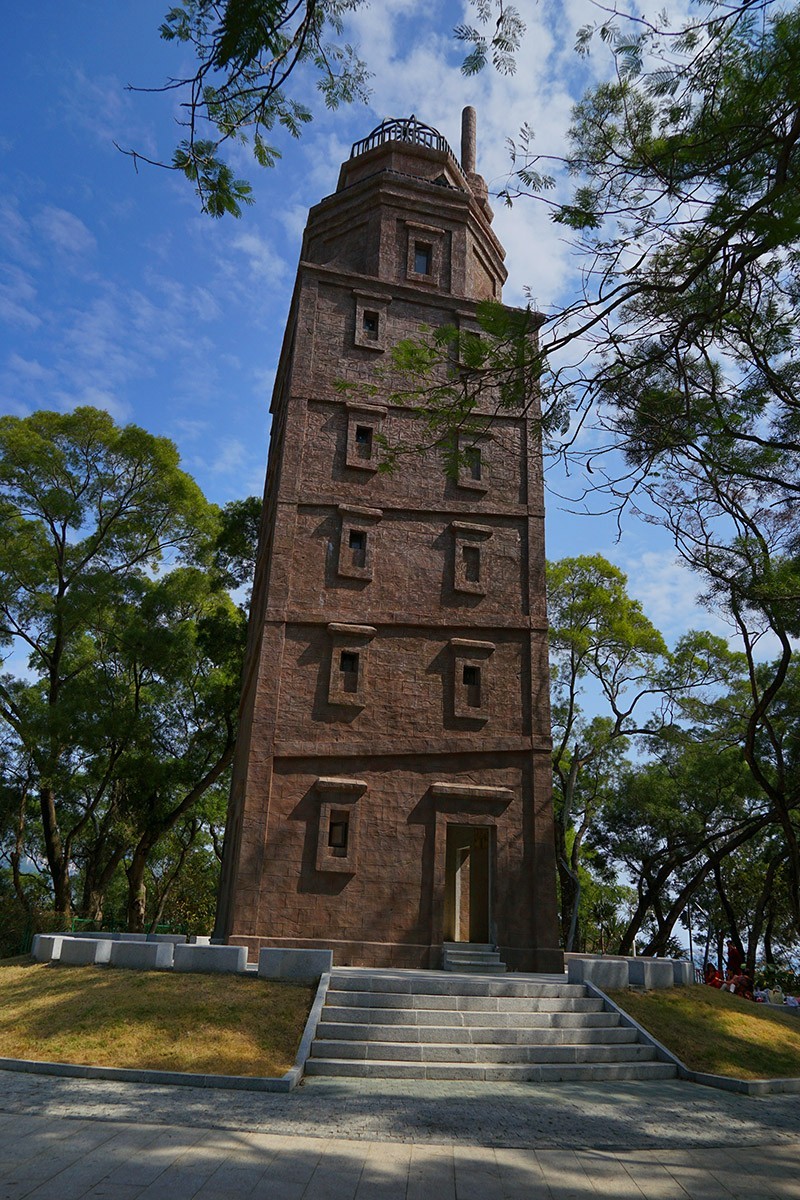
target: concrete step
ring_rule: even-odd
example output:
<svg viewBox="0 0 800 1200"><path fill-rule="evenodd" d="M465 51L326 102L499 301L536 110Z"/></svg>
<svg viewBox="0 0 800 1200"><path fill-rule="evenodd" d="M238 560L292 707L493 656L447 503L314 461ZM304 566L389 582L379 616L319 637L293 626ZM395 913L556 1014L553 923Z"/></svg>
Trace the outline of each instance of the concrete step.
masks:
<svg viewBox="0 0 800 1200"><path fill-rule="evenodd" d="M504 963L496 956L480 956L455 955L447 957L444 961L444 970L451 970L456 966L468 970L474 968L490 967L501 972L505 972L506 968Z"/></svg>
<svg viewBox="0 0 800 1200"><path fill-rule="evenodd" d="M603 1063L655 1061L655 1051L651 1046L639 1043L620 1045L579 1044L575 1045L522 1045L427 1043L384 1043L365 1041L347 1041L316 1038L311 1049L313 1058L358 1060L500 1064L561 1063Z"/></svg>
<svg viewBox="0 0 800 1200"><path fill-rule="evenodd" d="M325 1005L323 1020L337 1023L372 1024L387 1026L400 1025L459 1029L484 1027L529 1030L556 1028L591 1029L613 1028L619 1024L619 1017L614 1013L602 1011L580 1012L515 1012L396 1008L349 1005Z"/></svg>
<svg viewBox="0 0 800 1200"><path fill-rule="evenodd" d="M529 1064L428 1063L385 1060L362 1061L340 1058L327 1059L310 1057L306 1065L307 1075L382 1078L395 1078L441 1080L482 1081L555 1082L655 1080L676 1078L676 1068L668 1063L656 1062L572 1064Z"/></svg>
<svg viewBox="0 0 800 1200"><path fill-rule="evenodd" d="M492 943L453 942L445 941L443 944L443 951L459 950L481 952L496 952L496 946Z"/></svg>
<svg viewBox="0 0 800 1200"><path fill-rule="evenodd" d="M443 968L450 972L474 975L503 975L506 971L506 964L483 961L464 962L447 960Z"/></svg>
<svg viewBox="0 0 800 1200"><path fill-rule="evenodd" d="M616 1011L606 1011L602 1000L589 996L583 984L568 985L559 978L479 977L472 973L377 971L335 969L306 1070L308 1074L359 1077L528 1081L654 1079L675 1077L674 1067L657 1061L654 1048L639 1039L636 1030L622 1024Z"/></svg>
<svg viewBox="0 0 800 1200"><path fill-rule="evenodd" d="M331 1020L326 1010L317 1029L317 1038L327 1041L332 1039L362 1042L406 1042L464 1044L554 1045L577 1044L631 1044L637 1042L637 1030L625 1026L593 1028L507 1028L490 1026L470 1027L456 1026L452 1027L434 1026L358 1024Z"/></svg>
<svg viewBox="0 0 800 1200"><path fill-rule="evenodd" d="M454 995L484 997L500 996L512 998L580 997L585 995L584 985L564 982L541 982L515 979L512 974L498 979L482 978L463 978L453 979L451 974L429 972L424 975L408 972L408 979L396 974L351 974L334 970L331 977L330 987L331 991L349 991L364 994L399 994L416 996L445 997Z"/></svg>
<svg viewBox="0 0 800 1200"><path fill-rule="evenodd" d="M455 1010L460 1011L521 1012L598 1012L603 1010L603 1001L586 997L585 990L581 988L582 995L529 997L503 995L499 996L467 994L427 995L401 993L341 991L337 988L328 989L327 1000L330 1005L375 1008Z"/></svg>

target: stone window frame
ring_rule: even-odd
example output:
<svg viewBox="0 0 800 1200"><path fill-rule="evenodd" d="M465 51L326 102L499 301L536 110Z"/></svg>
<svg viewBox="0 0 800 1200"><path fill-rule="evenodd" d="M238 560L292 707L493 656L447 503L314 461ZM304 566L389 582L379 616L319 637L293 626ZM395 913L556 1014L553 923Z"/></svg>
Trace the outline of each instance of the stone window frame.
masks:
<svg viewBox="0 0 800 1200"><path fill-rule="evenodd" d="M488 579L486 544L493 535L493 529L487 526L456 521L452 521L450 527L454 536L454 558L453 591L475 595L486 595ZM465 548L475 549L479 556L479 577L477 581L466 579L466 566L463 552Z"/></svg>
<svg viewBox="0 0 800 1200"><path fill-rule="evenodd" d="M458 487L476 492L486 493L490 486L490 464L485 452L490 440L485 437L478 437L467 434L459 434L458 439L458 445L459 459L457 483ZM477 479L472 478L470 463L464 459L473 450L478 450L480 456L481 478Z"/></svg>
<svg viewBox="0 0 800 1200"><path fill-rule="evenodd" d="M377 471L379 464L377 439L381 432L383 420L387 412L385 407L376 405L347 403L346 467L371 472ZM368 428L371 432L370 454L366 456L361 452L357 440L357 432L358 428Z"/></svg>
<svg viewBox="0 0 800 1200"><path fill-rule="evenodd" d="M485 721L489 719L491 698L489 674L489 659L497 647L491 642L459 638L453 638L449 641L453 651L453 714L455 718ZM468 703L467 686L464 682L465 669L477 669L480 674L480 705L476 706Z"/></svg>
<svg viewBox="0 0 800 1200"><path fill-rule="evenodd" d="M457 350L457 361L459 365L463 365L464 359L462 341L464 335L471 335L475 337L480 341L484 338L485 334L476 317L472 314L459 310L456 315L459 338L459 344Z"/></svg>
<svg viewBox="0 0 800 1200"><path fill-rule="evenodd" d="M339 548L337 566L337 573L340 577L369 581L373 578L373 568L376 527L383 515L382 510L358 506L338 505L340 521ZM366 538L364 566L358 566L348 560L349 540L351 532L363 532Z"/></svg>
<svg viewBox="0 0 800 1200"><path fill-rule="evenodd" d="M317 826L316 871L323 872L353 874L357 871L360 834L360 810L356 803L367 790L367 781L354 778L330 777L319 777L314 788L321 797ZM330 844L331 827L339 817L347 820L347 843L343 853L338 853Z"/></svg>
<svg viewBox="0 0 800 1200"><path fill-rule="evenodd" d="M364 708L367 701L368 675L368 655L369 645L377 630L372 626L331 623L326 626L331 639L330 662L328 684L328 704L353 708ZM341 661L343 654L355 654L358 658L356 687L352 690L345 690Z"/></svg>
<svg viewBox="0 0 800 1200"><path fill-rule="evenodd" d="M384 353L387 343L388 307L391 302L391 298L378 293L363 291L354 291L355 306L354 331L354 344L361 348ZM377 322L377 328L374 335L365 329L365 318L369 315L374 315Z"/></svg>
<svg viewBox="0 0 800 1200"><path fill-rule="evenodd" d="M445 233L443 228L405 220L406 242L406 279L410 282L436 288L441 287L443 274ZM417 244L431 246L431 270L425 274L415 271L415 257Z"/></svg>

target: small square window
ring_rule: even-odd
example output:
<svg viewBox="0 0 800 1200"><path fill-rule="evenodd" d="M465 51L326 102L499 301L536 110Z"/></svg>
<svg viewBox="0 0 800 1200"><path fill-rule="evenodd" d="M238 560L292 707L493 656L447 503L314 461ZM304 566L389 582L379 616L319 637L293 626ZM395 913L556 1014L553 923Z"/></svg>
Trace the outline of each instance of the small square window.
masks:
<svg viewBox="0 0 800 1200"><path fill-rule="evenodd" d="M345 857L347 853L349 826L349 821L346 815L341 813L331 814L328 838L328 846L337 857Z"/></svg>
<svg viewBox="0 0 800 1200"><path fill-rule="evenodd" d="M481 705L481 668L473 665L464 665L463 670L463 683L466 689L466 702L468 707L473 708L480 709Z"/></svg>
<svg viewBox="0 0 800 1200"><path fill-rule="evenodd" d="M356 292L354 296L354 345L372 352L382 353L385 347L388 319L387 309L391 299L373 295L367 295Z"/></svg>
<svg viewBox="0 0 800 1200"><path fill-rule="evenodd" d="M357 455L361 458L368 459L372 458L373 442L373 430L370 426L357 425L355 431L355 443Z"/></svg>
<svg viewBox="0 0 800 1200"><path fill-rule="evenodd" d="M357 868L360 818L355 802L366 786L360 781L341 781L345 786L342 792L330 787L337 781L320 779L318 783L322 792L316 832L316 869L320 872L331 872L341 874L354 874ZM337 793L329 799L324 796L331 791ZM357 790L353 790L348 784L356 784Z"/></svg>
<svg viewBox="0 0 800 1200"><path fill-rule="evenodd" d="M377 312L371 311L364 311L362 318L362 327L365 334L373 339L377 339L379 330L379 317Z"/></svg>
<svg viewBox="0 0 800 1200"><path fill-rule="evenodd" d="M477 447L469 447L465 452L465 468L467 477L474 482L480 482L482 477L482 471L481 450Z"/></svg>
<svg viewBox="0 0 800 1200"><path fill-rule="evenodd" d="M432 268L433 248L431 244L427 243L415 242L414 251L414 272L419 275L427 276L431 274Z"/></svg>
<svg viewBox="0 0 800 1200"><path fill-rule="evenodd" d="M379 466L379 441L385 409L369 406L362 409L348 405L347 427L345 447L345 463L347 467L362 471L375 472Z"/></svg>
<svg viewBox="0 0 800 1200"><path fill-rule="evenodd" d="M478 547L466 545L462 547L463 567L463 576L465 581L469 583L480 583L480 551Z"/></svg>
<svg viewBox="0 0 800 1200"><path fill-rule="evenodd" d="M359 656L356 652L342 651L340 655L340 671L342 675L342 684L344 692L355 693L358 689Z"/></svg>
<svg viewBox="0 0 800 1200"><path fill-rule="evenodd" d="M367 535L364 530L351 529L349 532L348 543L351 554L351 566L362 568L366 566Z"/></svg>

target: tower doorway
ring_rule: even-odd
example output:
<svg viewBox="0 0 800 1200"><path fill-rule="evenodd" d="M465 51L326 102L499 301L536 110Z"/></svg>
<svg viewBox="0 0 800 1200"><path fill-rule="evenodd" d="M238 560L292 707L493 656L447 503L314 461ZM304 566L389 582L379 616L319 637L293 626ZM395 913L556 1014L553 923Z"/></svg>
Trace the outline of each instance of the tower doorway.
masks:
<svg viewBox="0 0 800 1200"><path fill-rule="evenodd" d="M489 943L491 924L491 863L492 829L487 826L468 826L448 825L446 839L446 857L444 941Z"/></svg>

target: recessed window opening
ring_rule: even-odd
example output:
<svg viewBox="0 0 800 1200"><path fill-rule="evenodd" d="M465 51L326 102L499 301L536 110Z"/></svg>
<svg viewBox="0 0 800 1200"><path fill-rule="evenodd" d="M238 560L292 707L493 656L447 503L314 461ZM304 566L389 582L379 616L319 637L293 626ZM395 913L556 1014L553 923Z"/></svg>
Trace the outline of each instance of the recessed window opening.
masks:
<svg viewBox="0 0 800 1200"><path fill-rule="evenodd" d="M362 530L351 529L349 533L348 542L349 547L352 553L351 558L352 565L356 567L364 567L366 564L366 554L367 536L366 531Z"/></svg>
<svg viewBox="0 0 800 1200"><path fill-rule="evenodd" d="M473 665L464 665L463 670L463 683L466 687L467 699L467 706L473 708L480 708L481 704L481 668Z"/></svg>
<svg viewBox="0 0 800 1200"><path fill-rule="evenodd" d="M464 578L466 582L477 583L480 581L480 551L478 547L470 546L464 546L462 549L464 572Z"/></svg>
<svg viewBox="0 0 800 1200"><path fill-rule="evenodd" d="M470 447L465 452L465 456L466 470L469 478L473 481L480 482L482 477L481 450L476 447Z"/></svg>
<svg viewBox="0 0 800 1200"><path fill-rule="evenodd" d="M347 651L342 651L340 657L340 669L343 679L343 690L346 692L355 693L358 689L359 657L358 653Z"/></svg>
<svg viewBox="0 0 800 1200"><path fill-rule="evenodd" d="M415 242L414 253L414 272L419 275L431 275L432 263L433 249L431 244L427 243Z"/></svg>
<svg viewBox="0 0 800 1200"><path fill-rule="evenodd" d="M372 457L373 430L370 426L357 425L355 431L355 443L358 456L361 458L367 459Z"/></svg>
<svg viewBox="0 0 800 1200"><path fill-rule="evenodd" d="M379 317L377 312L371 311L363 311L362 326L364 332L373 339L377 338L379 330Z"/></svg>
<svg viewBox="0 0 800 1200"><path fill-rule="evenodd" d="M331 813L328 838L328 845L336 857L345 857L347 853L349 829L349 819L345 813Z"/></svg>

